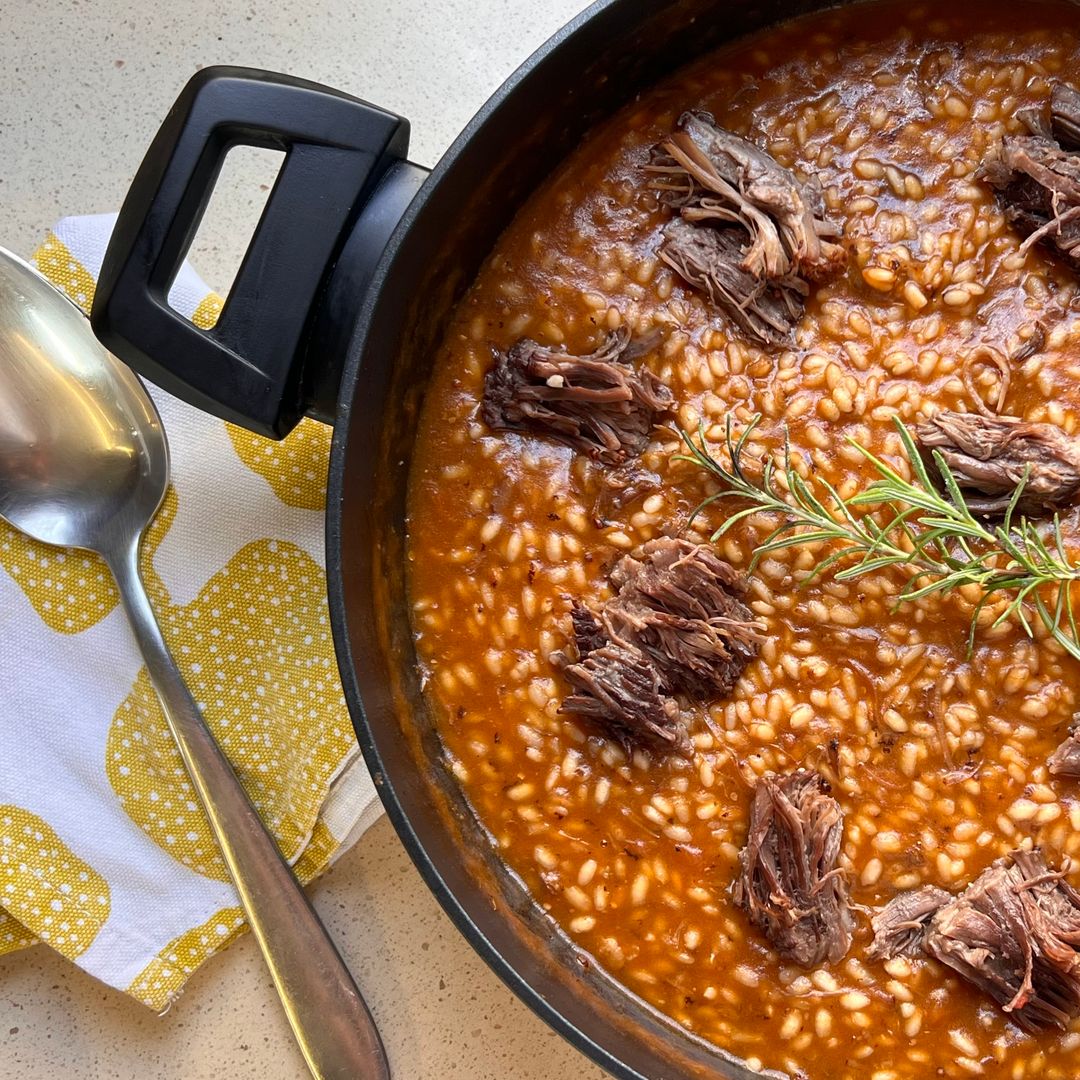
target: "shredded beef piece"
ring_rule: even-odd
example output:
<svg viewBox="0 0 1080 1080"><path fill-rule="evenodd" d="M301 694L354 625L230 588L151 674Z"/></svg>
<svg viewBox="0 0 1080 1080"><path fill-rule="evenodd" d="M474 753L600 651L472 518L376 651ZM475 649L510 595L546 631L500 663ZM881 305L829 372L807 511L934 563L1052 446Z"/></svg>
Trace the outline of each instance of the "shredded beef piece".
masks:
<svg viewBox="0 0 1080 1080"><path fill-rule="evenodd" d="M873 940L867 952L868 958L885 960L900 956L922 957L925 936L932 918L937 911L951 900L950 894L934 885L920 888L897 895L872 917Z"/></svg>
<svg viewBox="0 0 1080 1080"><path fill-rule="evenodd" d="M1028 128L1029 134L1055 141L1064 150L1080 150L1080 92L1060 82L1053 87L1049 108L1033 107L1018 111L1016 117Z"/></svg>
<svg viewBox="0 0 1080 1080"><path fill-rule="evenodd" d="M1080 92L1062 83L1057 83L1052 89L1049 109L1038 107L1022 110L1016 114L1032 135L1055 141L1062 150L1080 150Z"/></svg>
<svg viewBox="0 0 1080 1080"><path fill-rule="evenodd" d="M575 603L571 610L571 623L574 642L578 657L582 659L595 650L600 648L608 642L608 637L596 618L589 609L580 604Z"/></svg>
<svg viewBox="0 0 1080 1080"><path fill-rule="evenodd" d="M663 482L659 475L651 471L641 468L633 463L629 463L617 469L605 471L600 484L600 489L593 506L593 516L598 525L602 525L610 520L611 515L663 486Z"/></svg>
<svg viewBox="0 0 1080 1080"><path fill-rule="evenodd" d="M661 191L663 201L681 215L666 227L659 253L689 284L701 289L745 331L767 344L783 340L801 315L808 282L826 281L842 271L848 259L845 249L835 241L840 230L826 219L821 191L815 184L805 183L754 143L717 126L711 114L689 111L679 118L678 130L654 150L651 186Z"/></svg>
<svg viewBox="0 0 1080 1080"><path fill-rule="evenodd" d="M669 201L679 206L685 220L740 224L749 235L750 243L741 265L755 277L779 280L795 274L809 280L827 280L847 264L845 249L833 242L840 230L825 218L821 190L805 183L754 143L717 126L713 117L706 113L687 112L679 120L679 130L661 145L660 151L667 156ZM686 193L671 189L672 182L684 184Z"/></svg>
<svg viewBox="0 0 1080 1080"><path fill-rule="evenodd" d="M1030 852L1017 851L986 869L962 894L936 912L925 940L926 951L986 992L1026 1030L1055 1026L1064 1029L1080 1012L1080 896L1062 878L1062 873L1049 870L1039 849Z"/></svg>
<svg viewBox="0 0 1080 1080"><path fill-rule="evenodd" d="M729 694L747 664L756 656L762 639L759 625L741 599L746 585L736 571L708 545L661 537L644 545L641 558L626 555L610 574L618 595L605 605L603 618L615 636L634 641L656 667L668 692L683 692L696 699Z"/></svg>
<svg viewBox="0 0 1080 1080"><path fill-rule="evenodd" d="M1051 100L1051 133L1064 150L1080 150L1080 91L1061 83L1054 85Z"/></svg>
<svg viewBox="0 0 1080 1080"><path fill-rule="evenodd" d="M1050 772L1055 775L1069 777L1080 777L1080 723L1075 716L1074 721L1066 738L1051 755L1048 760L1048 767Z"/></svg>
<svg viewBox="0 0 1080 1080"><path fill-rule="evenodd" d="M943 411L914 429L918 443L929 464L933 465L933 451L940 453L967 497L968 504L977 514L993 514L1005 511L1017 486L1027 473L1027 480L1017 506L1020 512L1031 515L1046 513L1071 502L1080 490L1080 445L1053 424L1029 423L1015 417L982 415Z"/></svg>
<svg viewBox="0 0 1080 1080"><path fill-rule="evenodd" d="M680 726L677 703L663 693L658 671L633 643L610 639L594 616L583 607L577 606L571 612L577 657L573 663L560 653L555 657L574 692L565 699L560 711L571 712L601 722L610 735L628 749L638 743L662 747L682 744L686 737Z"/></svg>
<svg viewBox="0 0 1080 1080"><path fill-rule="evenodd" d="M741 266L743 234L731 229L721 230L698 226L677 217L666 225L658 253L684 280L703 291L712 303L726 312L731 319L747 333L765 343L774 344L787 340L792 328L801 316L806 288L797 278L788 283L774 284L758 280Z"/></svg>
<svg viewBox="0 0 1080 1080"><path fill-rule="evenodd" d="M740 855L740 873L732 886L731 897L783 957L808 967L841 960L850 946L853 923L844 874L838 863L843 830L843 815L824 777L814 771L802 769L782 778L770 773L758 780L751 809L748 840Z"/></svg>
<svg viewBox="0 0 1080 1080"><path fill-rule="evenodd" d="M611 582L617 592L596 614L579 605L570 611L577 661L558 653L554 658L575 691L560 708L601 721L609 732L627 746L638 740L653 745L686 745L686 735L678 724L679 710L674 695L681 692L698 699L730 692L746 664L756 655L761 639L760 626L739 598L745 587L740 576L709 547L661 537L644 545L640 558L626 555L612 571Z"/></svg>
<svg viewBox="0 0 1080 1080"><path fill-rule="evenodd" d="M1007 220L1026 235L1025 248L1040 241L1056 249L1076 270L1080 271L1080 152L1080 93L1064 85L1056 85L1052 93L1049 120L1041 110L1025 110L1019 115L1032 134L1004 137L997 156L989 160L983 169L986 179L995 188L1004 207Z"/></svg>
<svg viewBox="0 0 1080 1080"><path fill-rule="evenodd" d="M673 405L673 394L649 370L631 365L643 346L632 347L630 333L625 327L612 333L596 351L586 356L573 356L564 350L545 347L528 338L518 342L506 352L496 352L495 364L486 375L481 413L486 423L495 430L515 430L547 435L604 464L617 465L645 449L656 415Z"/></svg>
<svg viewBox="0 0 1080 1080"><path fill-rule="evenodd" d="M1029 134L1053 141L1054 137L1051 121L1044 108L1037 106L1032 106L1017 111L1015 116L1028 130ZM987 167L992 171L998 167L997 161L992 157L987 163Z"/></svg>

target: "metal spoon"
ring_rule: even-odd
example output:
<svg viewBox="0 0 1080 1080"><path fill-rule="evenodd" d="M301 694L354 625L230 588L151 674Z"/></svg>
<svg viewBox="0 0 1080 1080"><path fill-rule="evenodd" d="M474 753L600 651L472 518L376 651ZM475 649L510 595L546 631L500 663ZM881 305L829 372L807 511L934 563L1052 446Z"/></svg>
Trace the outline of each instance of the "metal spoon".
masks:
<svg viewBox="0 0 1080 1080"><path fill-rule="evenodd" d="M389 1067L377 1028L347 968L208 729L167 648L138 572L142 536L161 505L170 479L167 441L156 409L137 377L97 342L80 310L27 264L0 247L0 516L40 542L95 551L108 562L169 726L205 810L304 1057L314 1077L347 1080L389 1080Z"/></svg>

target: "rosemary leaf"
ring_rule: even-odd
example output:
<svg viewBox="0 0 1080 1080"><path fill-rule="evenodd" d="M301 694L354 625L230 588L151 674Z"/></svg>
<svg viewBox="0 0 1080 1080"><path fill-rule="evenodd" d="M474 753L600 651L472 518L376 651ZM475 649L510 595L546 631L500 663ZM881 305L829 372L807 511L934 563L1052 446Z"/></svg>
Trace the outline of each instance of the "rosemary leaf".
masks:
<svg viewBox="0 0 1080 1080"><path fill-rule="evenodd" d="M896 426L912 476L910 480L857 441L848 439L876 472L875 480L846 499L824 478L808 480L795 467L790 443L785 437L782 472L771 454L748 469L744 460L751 436L760 422L760 414L750 419L736 439L731 418L726 421L724 461L710 453L702 423L696 442L686 431L680 432L689 452L675 457L702 468L723 486L695 509L694 516L726 498L744 499L748 504L729 516L713 533L714 542L741 520L759 513L774 513L782 519L753 553L751 569L767 554L812 544L838 545L819 559L802 580L803 585L831 571L837 580L848 581L868 574L900 570L908 575L897 602L903 604L970 586L979 590L968 634L968 651L973 649L984 605L1000 596L1009 598L991 627L1014 620L1030 638L1035 634L1031 616L1071 655L1080 660L1080 634L1071 589L1080 578L1080 566L1067 555L1058 516L1044 529L1015 513L1029 476L1026 471L1013 493L1000 524L991 526L973 512L946 461L936 450L932 458L941 478L941 489L935 484L911 433L897 418Z"/></svg>

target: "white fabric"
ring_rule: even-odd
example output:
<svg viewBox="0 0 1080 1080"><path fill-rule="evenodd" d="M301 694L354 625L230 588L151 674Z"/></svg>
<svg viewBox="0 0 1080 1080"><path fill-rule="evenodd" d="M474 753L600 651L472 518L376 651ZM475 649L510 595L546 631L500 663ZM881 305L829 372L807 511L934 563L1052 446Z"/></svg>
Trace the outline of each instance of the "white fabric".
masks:
<svg viewBox="0 0 1080 1080"><path fill-rule="evenodd" d="M9 810L7 831L0 827L0 904L39 937L54 928L21 897L36 880L39 893L68 919L67 892L56 894L58 872L45 854L35 867L34 828L23 826L28 814L51 828L67 851L97 872L108 884L108 916L86 949L72 958L84 969L113 986L127 990L162 1008L183 983L170 974L156 993L137 993L131 984L172 941L239 902L231 885L182 865L127 812L105 771L109 732L143 665L119 606L81 632L56 632L32 604L26 574L38 573L47 588L51 566L27 570L26 561L44 550L5 533L0 539L10 549L0 572L0 747L0 819ZM272 539L271 552L290 544L324 569L323 512L283 501L264 477L242 460L224 423L186 405L156 387L149 387L169 434L177 514L154 553L152 565L173 607L192 604L210 580L248 545ZM381 809L342 707L305 717L312 732L330 727L330 762L318 793L320 821L337 846L330 857L336 857L377 819ZM96 279L115 215L64 218L53 231L75 261ZM189 318L210 291L186 263L169 294L173 307ZM325 643L318 654L301 658L319 679L337 680ZM29 846L19 855L19 836L30 836ZM306 840L291 855L294 863L305 851ZM89 297L77 293L72 297L86 306ZM39 266L50 272L39 251ZM258 656L252 680L258 683ZM339 702L339 687L329 698Z"/></svg>

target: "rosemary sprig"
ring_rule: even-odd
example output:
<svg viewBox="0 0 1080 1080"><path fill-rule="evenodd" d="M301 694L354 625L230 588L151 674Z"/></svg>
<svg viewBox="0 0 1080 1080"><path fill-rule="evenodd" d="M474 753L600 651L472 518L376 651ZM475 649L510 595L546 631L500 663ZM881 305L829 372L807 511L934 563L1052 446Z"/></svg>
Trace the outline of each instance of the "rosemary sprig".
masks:
<svg viewBox="0 0 1080 1080"><path fill-rule="evenodd" d="M1080 640L1070 587L1080 579L1080 565L1071 562L1064 548L1059 517L1041 528L1015 511L1027 480L1027 472L1016 489L1000 524L991 524L973 515L951 470L938 451L933 454L944 492L934 483L909 431L899 419L895 421L914 479L908 480L854 439L847 440L869 461L878 478L846 500L823 477L808 483L793 466L790 444L784 441L784 491L778 483L776 462L771 455L765 458L758 479L747 473L743 459L748 440L761 419L757 414L735 439L730 416L726 428L727 464L716 459L707 448L703 424L699 428L699 443L681 431L689 452L675 457L702 467L724 486L694 509L694 518L710 505L726 499L742 499L748 504L729 516L711 537L714 542L744 518L761 513L777 514L781 521L754 551L750 569L770 553L818 542L836 545L814 565L805 581L811 581L829 571L841 582L896 567L909 575L896 606L973 584L981 593L972 616L967 649L972 650L981 610L993 599L1006 595L1010 600L991 626L1016 618L1028 636L1033 638L1032 613L1067 653L1080 660Z"/></svg>

